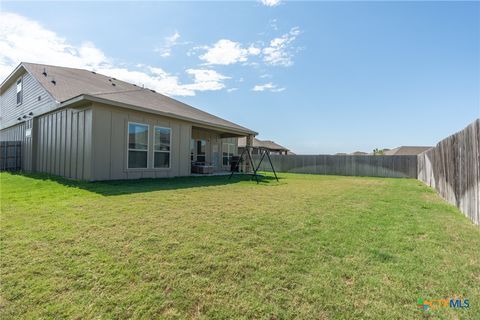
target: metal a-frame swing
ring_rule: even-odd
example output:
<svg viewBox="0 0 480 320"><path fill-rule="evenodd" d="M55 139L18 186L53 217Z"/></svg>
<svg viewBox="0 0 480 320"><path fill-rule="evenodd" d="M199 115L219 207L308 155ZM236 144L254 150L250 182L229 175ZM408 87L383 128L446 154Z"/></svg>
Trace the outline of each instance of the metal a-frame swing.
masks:
<svg viewBox="0 0 480 320"><path fill-rule="evenodd" d="M264 148L259 148L260 153L261 155L260 160L257 166L255 167L251 154L248 149L250 148L244 148L238 160L235 164L231 169L231 173L229 177L229 179L231 179L235 172L239 172L239 168L241 163L243 163L243 158L245 154L247 158L246 160L248 160L253 170L253 175L255 178L258 184L259 182L258 177L261 176L257 174L257 173L264 158L267 156L269 162L273 172L276 180L279 181L274 167L269 154L269 150Z"/></svg>
<svg viewBox="0 0 480 320"><path fill-rule="evenodd" d="M258 171L265 156L267 156L269 162L275 177L278 183L279 181L276 172L271 159L270 156L270 152L268 149L260 147L260 149L261 157L256 169L254 172L256 174Z"/></svg>

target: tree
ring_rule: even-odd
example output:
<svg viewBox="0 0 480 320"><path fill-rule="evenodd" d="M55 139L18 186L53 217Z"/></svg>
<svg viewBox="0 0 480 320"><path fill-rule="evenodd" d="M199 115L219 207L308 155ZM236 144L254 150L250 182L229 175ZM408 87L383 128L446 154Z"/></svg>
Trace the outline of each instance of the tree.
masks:
<svg viewBox="0 0 480 320"><path fill-rule="evenodd" d="M376 148L373 150L373 154L376 155L384 155L384 149L380 149Z"/></svg>

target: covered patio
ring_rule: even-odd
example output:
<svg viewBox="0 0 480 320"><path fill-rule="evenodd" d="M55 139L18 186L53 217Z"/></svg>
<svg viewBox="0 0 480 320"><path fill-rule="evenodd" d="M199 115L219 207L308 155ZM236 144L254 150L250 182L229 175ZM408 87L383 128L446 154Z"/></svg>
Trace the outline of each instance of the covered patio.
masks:
<svg viewBox="0 0 480 320"><path fill-rule="evenodd" d="M217 129L193 126L191 135L190 146L191 175L213 175L226 174L230 173L230 166L232 158L239 155L238 144L238 139L241 138L251 142L253 141L253 135L245 135L245 133L229 131L221 131Z"/></svg>

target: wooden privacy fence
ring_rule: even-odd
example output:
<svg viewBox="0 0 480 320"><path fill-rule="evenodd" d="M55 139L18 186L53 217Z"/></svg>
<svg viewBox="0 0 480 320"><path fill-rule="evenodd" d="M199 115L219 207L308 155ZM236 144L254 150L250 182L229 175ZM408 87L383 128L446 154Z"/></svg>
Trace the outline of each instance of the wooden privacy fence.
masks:
<svg viewBox="0 0 480 320"><path fill-rule="evenodd" d="M276 171L281 172L332 175L357 176L385 177L400 178L417 178L417 156L401 156L339 155L271 155L272 162ZM271 171L270 164L264 159L260 168L261 171ZM259 160L259 155L252 155L256 164Z"/></svg>
<svg viewBox="0 0 480 320"><path fill-rule="evenodd" d="M12 171L21 170L22 158L21 159L22 154L21 149L22 149L22 145L21 141L0 141L0 171Z"/></svg>
<svg viewBox="0 0 480 320"><path fill-rule="evenodd" d="M418 179L430 186L436 189L441 196L450 203L455 205L476 224L480 224L480 120L479 118L463 130L439 142L435 147L424 152L418 156Z"/></svg>

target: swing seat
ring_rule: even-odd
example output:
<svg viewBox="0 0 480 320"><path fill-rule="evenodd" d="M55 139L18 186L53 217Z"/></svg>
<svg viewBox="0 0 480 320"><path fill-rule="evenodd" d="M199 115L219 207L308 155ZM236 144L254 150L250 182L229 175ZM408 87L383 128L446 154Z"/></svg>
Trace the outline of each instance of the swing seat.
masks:
<svg viewBox="0 0 480 320"><path fill-rule="evenodd" d="M269 151L265 149L260 149L260 153L261 155L259 163L255 166L252 158L250 152L246 149L244 149L240 156L235 156L231 158L230 166L231 172L229 179L231 179L235 172L239 172L240 164L244 161L243 157L245 153L248 161L250 162L246 163L251 165L251 169L253 169L253 178L254 176L258 184L259 182L258 177L265 177L257 173L263 160L266 156L269 162L276 180L278 183L278 178L274 167L269 154Z"/></svg>

